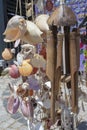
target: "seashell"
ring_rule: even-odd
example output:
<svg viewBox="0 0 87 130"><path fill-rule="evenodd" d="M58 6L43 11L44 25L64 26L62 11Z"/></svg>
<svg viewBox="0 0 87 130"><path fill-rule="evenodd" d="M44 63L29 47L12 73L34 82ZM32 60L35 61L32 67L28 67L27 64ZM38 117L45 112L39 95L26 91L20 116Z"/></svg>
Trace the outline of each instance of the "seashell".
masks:
<svg viewBox="0 0 87 130"><path fill-rule="evenodd" d="M11 51L12 54L15 54L15 48L12 48Z"/></svg>
<svg viewBox="0 0 87 130"><path fill-rule="evenodd" d="M46 66L46 60L43 58L44 57L38 54L35 54L33 58L31 59L30 63L31 63L33 67L40 68L44 68L45 70Z"/></svg>
<svg viewBox="0 0 87 130"><path fill-rule="evenodd" d="M3 69L1 73L1 76L4 76L9 74L10 67L6 67L8 68Z"/></svg>
<svg viewBox="0 0 87 130"><path fill-rule="evenodd" d="M20 39L19 39L15 41L14 46L15 48L18 47L19 43L20 45Z"/></svg>
<svg viewBox="0 0 87 130"><path fill-rule="evenodd" d="M19 85L16 91L17 95L21 97L23 97L21 98L28 96L27 89L28 88L23 88L22 85ZM27 96L25 96L25 95L26 95Z"/></svg>
<svg viewBox="0 0 87 130"><path fill-rule="evenodd" d="M21 65L23 61L24 57L24 55L23 54L19 52L17 55L17 58L16 56L18 64Z"/></svg>
<svg viewBox="0 0 87 130"><path fill-rule="evenodd" d="M26 61L28 60L25 61L24 59L21 66L18 66L20 74L23 76L28 76L32 73L33 69L33 67Z"/></svg>
<svg viewBox="0 0 87 130"><path fill-rule="evenodd" d="M49 17L50 16L46 14L42 14L38 16L37 16L35 20L35 23L39 28L42 32L46 32L50 29L49 28L47 21Z"/></svg>
<svg viewBox="0 0 87 130"><path fill-rule="evenodd" d="M7 109L10 114L15 114L17 111L19 107L20 103L20 101L18 97L14 98L13 94L12 96L9 97L7 105Z"/></svg>
<svg viewBox="0 0 87 130"><path fill-rule="evenodd" d="M27 82L29 84L29 88L37 91L40 89L40 85L38 80L36 79L34 75L32 75L28 77Z"/></svg>
<svg viewBox="0 0 87 130"><path fill-rule="evenodd" d="M16 78L20 77L20 74L17 66L15 65L11 65L11 66L9 70L9 74L12 78Z"/></svg>
<svg viewBox="0 0 87 130"><path fill-rule="evenodd" d="M28 20L26 20L21 16L15 15L17 16L13 16L8 22L5 32L3 34L5 35L5 39L3 40L6 42L11 42L15 41L19 39L27 43L33 44L42 43L43 41L42 37L40 36L43 34L37 26L37 25L32 22Z"/></svg>
<svg viewBox="0 0 87 130"><path fill-rule="evenodd" d="M42 43L43 41L42 37L40 36L44 33L42 32L41 32L39 28L38 29L37 25L32 22L28 20L29 21L26 20L27 27L27 31L21 39L22 40L27 43L33 44Z"/></svg>
<svg viewBox="0 0 87 130"><path fill-rule="evenodd" d="M6 29L4 33L2 33L6 36L5 37L4 41L7 42L11 42L15 41L19 39L23 36L26 31L26 21L22 16L16 15L14 16L8 21Z"/></svg>
<svg viewBox="0 0 87 130"><path fill-rule="evenodd" d="M3 52L2 53L2 58L5 60L11 60L13 57L13 55L10 48L5 48Z"/></svg>
<svg viewBox="0 0 87 130"><path fill-rule="evenodd" d="M46 87L49 89L51 89L51 83L52 82L48 81L46 82L45 83Z"/></svg>
<svg viewBox="0 0 87 130"><path fill-rule="evenodd" d="M30 100L26 101L23 100L21 103L21 110L24 116L30 119L33 119L33 105L31 101Z"/></svg>

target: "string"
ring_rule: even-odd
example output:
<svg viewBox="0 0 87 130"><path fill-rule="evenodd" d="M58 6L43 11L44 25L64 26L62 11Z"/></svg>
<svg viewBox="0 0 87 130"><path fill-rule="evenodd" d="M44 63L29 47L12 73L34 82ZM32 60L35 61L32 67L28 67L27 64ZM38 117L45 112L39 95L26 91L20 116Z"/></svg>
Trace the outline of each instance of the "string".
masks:
<svg viewBox="0 0 87 130"><path fill-rule="evenodd" d="M19 0L19 9L21 17L22 15L22 8L21 3L22 5L21 0Z"/></svg>
<svg viewBox="0 0 87 130"><path fill-rule="evenodd" d="M28 3L28 0L25 0L25 11L27 8L26 7ZM26 14L26 18L28 21L28 16Z"/></svg>
<svg viewBox="0 0 87 130"><path fill-rule="evenodd" d="M19 5L19 15L23 16L22 15L22 11L21 0L17 0L16 3L16 9L15 14L17 14L18 12L18 7Z"/></svg>
<svg viewBox="0 0 87 130"><path fill-rule="evenodd" d="M34 3L33 0L31 0L32 10L32 21L34 21L34 17L33 8Z"/></svg>
<svg viewBox="0 0 87 130"><path fill-rule="evenodd" d="M16 2L16 9L15 14L17 14L18 8L18 0Z"/></svg>
<svg viewBox="0 0 87 130"><path fill-rule="evenodd" d="M16 8L15 13L17 16L18 12L18 6L19 8L19 15L22 16L22 5L21 0L16 0ZM17 49L17 54L20 50L20 46L18 46Z"/></svg>

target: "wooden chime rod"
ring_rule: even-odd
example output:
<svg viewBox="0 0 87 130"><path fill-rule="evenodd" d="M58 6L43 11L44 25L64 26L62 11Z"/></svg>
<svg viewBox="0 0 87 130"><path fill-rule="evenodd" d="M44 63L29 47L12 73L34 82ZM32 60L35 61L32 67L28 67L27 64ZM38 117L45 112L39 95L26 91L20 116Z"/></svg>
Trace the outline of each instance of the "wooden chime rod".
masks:
<svg viewBox="0 0 87 130"><path fill-rule="evenodd" d="M57 28L55 26L54 28L53 26L52 31L48 31L47 36L47 64L46 73L51 82L51 111L50 116L51 114L51 119L52 123L55 123L55 96L56 98L55 91L55 81L56 77L55 79L56 66L56 62L57 58L56 59L57 55L57 35L56 37L57 32Z"/></svg>
<svg viewBox="0 0 87 130"><path fill-rule="evenodd" d="M76 36L77 38L77 33L75 32L71 32L70 35L70 62L71 76L71 81L72 95L72 111L75 113L79 112L78 111L78 62L80 61L77 61L77 48L76 50L77 46L78 45L75 45L80 43L77 43Z"/></svg>

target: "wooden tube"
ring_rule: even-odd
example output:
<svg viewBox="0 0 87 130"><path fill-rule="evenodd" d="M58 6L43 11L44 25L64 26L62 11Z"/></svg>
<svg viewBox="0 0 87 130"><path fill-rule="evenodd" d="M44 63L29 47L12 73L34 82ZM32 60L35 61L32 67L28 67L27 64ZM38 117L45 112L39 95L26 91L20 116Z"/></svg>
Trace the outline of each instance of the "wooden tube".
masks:
<svg viewBox="0 0 87 130"><path fill-rule="evenodd" d="M76 39L76 46L77 58L77 62L78 60L77 65L79 66L77 66L79 70L80 64L80 34L79 30L77 30Z"/></svg>
<svg viewBox="0 0 87 130"><path fill-rule="evenodd" d="M53 82L54 78L55 73L54 75L55 66L54 61L55 57L55 53L54 40L53 36L52 31L48 31L47 36L47 51L46 49L47 55L47 61L46 70L46 74L50 80L51 81Z"/></svg>
<svg viewBox="0 0 87 130"><path fill-rule="evenodd" d="M58 95L59 90L60 86L61 74L62 60L62 54L63 40L63 34L58 34L57 37L57 63L55 75L55 94Z"/></svg>
<svg viewBox="0 0 87 130"><path fill-rule="evenodd" d="M46 73L51 82L51 117L52 123L55 123L55 77L56 63L56 54L57 56L56 51L56 43L54 37L53 31L48 31L47 36L47 60Z"/></svg>
<svg viewBox="0 0 87 130"><path fill-rule="evenodd" d="M77 53L76 38L76 32L71 32L70 35L70 63L71 77L71 82L72 96L72 111L75 113L77 113L78 107L78 68Z"/></svg>

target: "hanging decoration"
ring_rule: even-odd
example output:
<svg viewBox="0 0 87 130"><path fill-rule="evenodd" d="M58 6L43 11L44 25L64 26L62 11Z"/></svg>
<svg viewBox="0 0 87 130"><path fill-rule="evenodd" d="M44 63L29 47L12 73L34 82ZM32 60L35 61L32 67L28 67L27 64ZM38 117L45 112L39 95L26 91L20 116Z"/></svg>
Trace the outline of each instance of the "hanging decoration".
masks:
<svg viewBox="0 0 87 130"><path fill-rule="evenodd" d="M5 60L11 60L13 57L13 55L10 48L5 48L3 52L2 53L2 58Z"/></svg>
<svg viewBox="0 0 87 130"><path fill-rule="evenodd" d="M4 33L5 37L4 41L7 42L13 42L19 39L23 41L31 44L35 44L43 42L43 40L41 36L43 33L44 32L41 32L39 28L32 22L28 20L26 20L21 16L15 15L17 16L13 16L8 22L7 27Z"/></svg>
<svg viewBox="0 0 87 130"><path fill-rule="evenodd" d="M32 4L27 2L26 3L25 7L26 5L26 14L27 18L31 16L32 16Z"/></svg>
<svg viewBox="0 0 87 130"><path fill-rule="evenodd" d="M27 0L26 1L26 18L22 17L22 12L20 11L20 15L15 15L8 21L6 29L4 33L5 36L4 41L7 42L16 42L14 46L15 48L20 44L22 49L18 52L13 65L9 67L9 74L14 80L14 84L11 80L9 86L11 94L9 97L7 105L7 109L9 113L14 114L18 111L19 107L23 115L26 120L27 120L28 130L54 130L55 128L68 130L72 129L72 124L74 129L76 128L75 124L75 115L77 111L77 94L76 96L78 83L77 78L77 73L79 65L79 54L79 50L77 49L79 40L79 36L78 32L70 32L70 36L67 30L65 34L58 32L58 26L70 26L75 25L77 21L76 16L71 9L71 8L64 4L61 4L58 8L56 4L59 4L59 0L39 0L35 1L31 0L29 4ZM70 65L71 75L67 76L68 74L62 78L61 72L62 68L62 56L63 44L64 40L69 41L70 57ZM28 16L32 16L32 21L28 20ZM33 6L35 6L35 16L34 18ZM68 84L71 80L71 84L69 87ZM42 12L44 14L37 15ZM84 51L85 57L86 55L86 51ZM20 3L20 8L21 10L21 1ZM66 36L69 36L67 39ZM20 78L21 80L17 79ZM73 124L70 123L73 122ZM72 95L72 99L71 98ZM71 103L72 100L72 104Z"/></svg>
<svg viewBox="0 0 87 130"><path fill-rule="evenodd" d="M38 26L41 31L46 33L49 29L49 27L47 23L47 21L49 17L50 16L46 14L42 14L42 15L37 16L35 20L35 24Z"/></svg>
<svg viewBox="0 0 87 130"><path fill-rule="evenodd" d="M14 64L10 66L9 71L9 75L13 78L19 78L20 76L20 74L18 68L15 64Z"/></svg>
<svg viewBox="0 0 87 130"><path fill-rule="evenodd" d="M28 76L32 73L33 69L33 68L25 59L22 63L22 65L18 66L19 71L22 76Z"/></svg>

